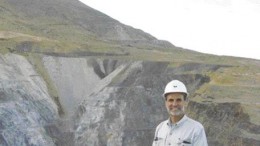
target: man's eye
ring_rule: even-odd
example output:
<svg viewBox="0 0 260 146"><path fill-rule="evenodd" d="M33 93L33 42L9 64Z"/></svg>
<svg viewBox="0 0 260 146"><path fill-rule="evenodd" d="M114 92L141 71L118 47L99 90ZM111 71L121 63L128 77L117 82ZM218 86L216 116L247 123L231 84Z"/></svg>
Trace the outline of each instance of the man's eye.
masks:
<svg viewBox="0 0 260 146"><path fill-rule="evenodd" d="M177 102L181 102L183 100L181 99L176 99Z"/></svg>

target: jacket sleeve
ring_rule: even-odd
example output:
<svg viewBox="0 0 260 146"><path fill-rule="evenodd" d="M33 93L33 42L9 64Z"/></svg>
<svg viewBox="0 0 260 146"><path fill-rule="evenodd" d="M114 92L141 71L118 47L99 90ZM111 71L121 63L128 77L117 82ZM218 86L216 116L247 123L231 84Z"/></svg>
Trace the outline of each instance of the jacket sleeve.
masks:
<svg viewBox="0 0 260 146"><path fill-rule="evenodd" d="M157 144L158 137L158 133L163 124L163 122L161 122L156 128L153 141L152 146L156 146L159 144ZM156 138L157 140L155 140Z"/></svg>
<svg viewBox="0 0 260 146"><path fill-rule="evenodd" d="M155 132L153 140L152 146L156 146L156 141L155 140L157 136L159 128L158 130L159 125L158 127L157 125Z"/></svg>
<svg viewBox="0 0 260 146"><path fill-rule="evenodd" d="M154 139L152 145L152 146L156 146Z"/></svg>
<svg viewBox="0 0 260 146"><path fill-rule="evenodd" d="M204 128L202 126L196 135L194 139L194 141L193 145L196 146L208 146L207 140Z"/></svg>

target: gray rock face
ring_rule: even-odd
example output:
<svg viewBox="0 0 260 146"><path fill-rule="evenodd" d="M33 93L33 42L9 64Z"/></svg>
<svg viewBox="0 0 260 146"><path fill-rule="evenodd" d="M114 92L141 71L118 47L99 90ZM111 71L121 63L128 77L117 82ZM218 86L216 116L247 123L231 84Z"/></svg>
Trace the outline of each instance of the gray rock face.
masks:
<svg viewBox="0 0 260 146"><path fill-rule="evenodd" d="M188 110L189 111L189 115L196 119L203 121L204 128L207 129L208 140L210 144L218 146L225 145L252 145L256 146L260 144L260 139L258 135L260 131L260 127L255 124L250 122L249 116L244 111L241 103L235 103L237 102L229 103L219 103L203 104L194 102L190 102ZM251 137L249 137L244 133L251 133ZM222 134L215 134L220 133ZM207 119L204 118L207 117Z"/></svg>
<svg viewBox="0 0 260 146"><path fill-rule="evenodd" d="M96 82L98 82L100 79L94 71L88 64L86 59L82 58L83 59L63 58L44 57L43 60L45 66L51 76L52 80L54 81L58 91L61 98L60 100L63 107L65 113L71 115L85 96L90 94Z"/></svg>
<svg viewBox="0 0 260 146"><path fill-rule="evenodd" d="M90 57L78 58L50 56L43 55L41 60L54 85L58 93L60 105L64 111L64 115L58 115L58 109L57 105L50 96L47 89L47 85L38 73L36 73L32 65L22 56L10 54L0 56L0 144L5 146L18 145L43 145L82 146L132 146L151 145L153 138L156 125L168 117L162 96L164 86L169 81L173 79L178 79L184 82L188 87L190 95L199 96L194 92L211 82L211 78L201 72L213 72L230 66L225 66L194 63L186 63L172 68L168 62L132 61L128 62L120 60L110 59L101 59ZM199 121L204 125L208 139L209 145L214 145L218 146L235 144L250 145L259 145L259 126L255 123L249 120L249 116L243 109L242 104L235 102L214 103L206 100L208 102L198 102L192 99L187 108L188 115ZM211 99L216 97L206 97ZM218 125L222 122L222 126Z"/></svg>
<svg viewBox="0 0 260 146"><path fill-rule="evenodd" d="M72 58L62 57L44 56L43 60L45 67L49 73L59 93L60 97L60 101L65 113L69 116L73 115L80 104L83 100L91 94L98 92L110 83L112 78L114 78L124 67L124 65L119 66L121 67L116 68L117 62L112 60L105 60L81 58ZM106 76L111 75L108 77Z"/></svg>
<svg viewBox="0 0 260 146"><path fill-rule="evenodd" d="M46 133L45 126L54 123L58 116L57 107L48 93L46 85L43 79L37 74L33 68L25 58L21 56L12 54L6 55L0 55L0 145L7 146L15 146L36 145L43 146L50 145L55 145L55 141Z"/></svg>

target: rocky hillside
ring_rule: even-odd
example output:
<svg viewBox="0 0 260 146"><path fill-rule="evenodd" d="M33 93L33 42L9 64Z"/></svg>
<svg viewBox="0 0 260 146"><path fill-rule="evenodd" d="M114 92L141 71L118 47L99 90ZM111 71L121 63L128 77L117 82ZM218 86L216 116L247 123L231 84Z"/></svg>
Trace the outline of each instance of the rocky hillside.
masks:
<svg viewBox="0 0 260 146"><path fill-rule="evenodd" d="M51 145L68 146L134 146L151 145L155 128L158 123L167 118L164 102L161 97L165 84L173 79L178 79L186 83L190 94L187 110L188 115L199 121L204 125L208 139L209 145L218 146L260 146L260 107L259 103L260 87L260 61L256 60L204 54L176 47L168 42L160 40L142 31L123 24L75 0L0 0L0 120L0 146L30 146L34 145L41 146Z"/></svg>

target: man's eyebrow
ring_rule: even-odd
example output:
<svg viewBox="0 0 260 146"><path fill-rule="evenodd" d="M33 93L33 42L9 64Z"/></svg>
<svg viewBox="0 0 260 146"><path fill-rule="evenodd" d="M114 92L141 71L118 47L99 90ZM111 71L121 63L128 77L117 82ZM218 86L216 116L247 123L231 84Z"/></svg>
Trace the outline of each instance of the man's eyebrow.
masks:
<svg viewBox="0 0 260 146"><path fill-rule="evenodd" d="M172 98L167 100L182 100L182 98L180 97L178 97L174 99Z"/></svg>

